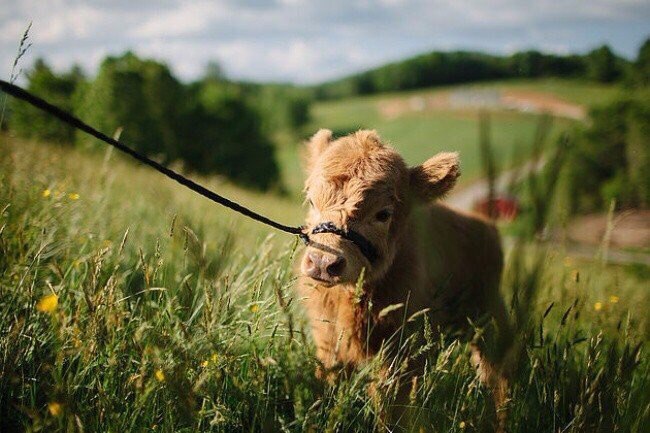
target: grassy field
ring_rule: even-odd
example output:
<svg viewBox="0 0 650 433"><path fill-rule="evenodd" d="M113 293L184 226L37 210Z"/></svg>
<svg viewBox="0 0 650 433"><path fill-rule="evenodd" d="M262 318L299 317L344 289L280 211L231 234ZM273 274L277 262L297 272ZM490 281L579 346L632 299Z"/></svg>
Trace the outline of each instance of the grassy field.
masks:
<svg viewBox="0 0 650 433"><path fill-rule="evenodd" d="M317 103L312 110L312 120L306 131L311 134L320 128L328 128L340 134L362 128L375 129L401 153L409 164L418 164L439 151L460 151L463 169L461 186L481 176L478 147L479 127L479 111L475 109L459 110L444 109L410 112L396 118L387 118L379 113L379 105L395 98L430 97L452 91L488 90L537 92L550 95L572 103L589 106L605 103L617 95L619 91L615 86L568 80L548 79L547 80L494 82L471 85L450 86L407 92L353 98ZM511 111L497 110L491 111L492 135L495 155L502 165L511 164L527 153L538 123L538 115ZM286 143L280 149L278 154L287 186L295 196L302 190L302 177L297 146L292 143ZM556 118L551 131L551 140L576 121Z"/></svg>
<svg viewBox="0 0 650 433"><path fill-rule="evenodd" d="M143 168L108 153L92 154L0 136L0 431L159 432L335 432L380 431L377 406L371 403L365 387L375 371L373 364L331 387L316 381L314 351L292 283L296 241L232 214ZM512 432L645 432L650 422L650 363L642 345L650 337L648 268L608 266L566 258L561 248L530 243L510 252L503 290L518 325L520 356L511 373L514 377L508 429ZM489 432L491 421L485 389L479 385L468 361L466 341L430 341L433 350L427 353L427 372L413 390L411 404L424 432ZM449 116L408 135L408 124L417 129L417 119L404 119L402 126L374 125L363 99L354 103L337 102L317 107L315 122L334 128L348 126L343 110L365 116L363 126L373 126L401 147L438 132L445 137L418 151L403 150L411 162L442 149L456 149L463 141L469 150L476 142L476 120ZM300 222L301 202L247 192L212 177L198 180L287 224ZM531 133L534 122L525 118L516 121L522 137ZM496 123L508 129L508 114ZM325 121L339 115L340 124Z"/></svg>

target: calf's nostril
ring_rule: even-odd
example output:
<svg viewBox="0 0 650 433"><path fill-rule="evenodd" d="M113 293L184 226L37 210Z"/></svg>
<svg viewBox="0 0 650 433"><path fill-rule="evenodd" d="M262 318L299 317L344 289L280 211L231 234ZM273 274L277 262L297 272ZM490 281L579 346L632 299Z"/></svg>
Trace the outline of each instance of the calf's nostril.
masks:
<svg viewBox="0 0 650 433"><path fill-rule="evenodd" d="M343 272L346 263L344 258L342 257L336 257L336 259L326 267L326 271L329 276L331 277L335 277L340 276Z"/></svg>
<svg viewBox="0 0 650 433"><path fill-rule="evenodd" d="M321 254L314 252L309 252L305 258L303 270L305 274L313 278L320 278L321 273L322 259Z"/></svg>
<svg viewBox="0 0 650 433"><path fill-rule="evenodd" d="M322 259L322 257L319 253L311 252L307 255L307 259L306 261L307 267L312 268L320 268Z"/></svg>

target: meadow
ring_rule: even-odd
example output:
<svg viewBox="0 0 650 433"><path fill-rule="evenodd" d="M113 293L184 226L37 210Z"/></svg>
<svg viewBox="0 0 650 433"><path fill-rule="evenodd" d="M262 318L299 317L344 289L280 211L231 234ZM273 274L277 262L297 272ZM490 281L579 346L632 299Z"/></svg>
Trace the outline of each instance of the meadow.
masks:
<svg viewBox="0 0 650 433"><path fill-rule="evenodd" d="M5 136L0 139L0 431L212 432L326 432L382 431L377 407L367 395L367 384L377 375L375 363L330 387L315 379L317 363L299 300L292 289L294 262L301 248L296 239L277 233L219 207L108 150L92 152ZM599 260L579 260L568 256L560 245L529 240L510 247L502 290L518 330L508 432L645 432L650 424L650 364L643 345L650 337L648 267L608 265ZM478 382L468 359L468 343L450 338L432 340L425 321L421 326L428 346L426 374L413 385L410 404L421 431L444 432L490 431L493 420L486 391ZM392 121L379 119L369 98L323 103L315 108L313 124L341 130L371 125L403 151L409 162L418 162L440 150L461 150L468 179L479 177L477 114L441 113L414 114ZM196 177L201 183L287 224L299 224L303 210L298 195L300 180L297 147L287 148L281 154L290 194L284 197L251 192L216 177ZM494 144L500 158L513 154L512 144L529 141L537 121L534 115L503 112L493 115ZM596 97L592 90L573 91L576 99ZM391 393L382 396L381 405L391 404ZM423 144L423 137L435 137L435 142ZM390 380L400 380L398 367Z"/></svg>
<svg viewBox="0 0 650 433"><path fill-rule="evenodd" d="M462 109L441 108L410 111L396 117L383 116L379 107L394 100L408 100L412 98L431 98L451 92L501 92L514 91L548 95L575 104L587 107L605 104L615 98L620 90L615 86L584 81L561 79L543 79L539 80L516 80L488 82L479 84L447 86L411 91L325 101L314 104L311 120L305 129L307 135L323 127L329 128L339 135L363 128L376 129L384 139L401 152L407 162L411 164L419 164L437 152L452 150L460 152L463 165L463 175L460 180L461 187L481 177L481 168L478 143L480 110L474 108ZM503 167L521 162L530 152L530 145L538 124L538 114L509 110L490 109L494 155ZM296 146L296 140L289 137L281 137L278 154L284 182L291 193L298 196L302 188L302 176L299 151ZM559 117L554 119L550 132L552 141L576 121Z"/></svg>

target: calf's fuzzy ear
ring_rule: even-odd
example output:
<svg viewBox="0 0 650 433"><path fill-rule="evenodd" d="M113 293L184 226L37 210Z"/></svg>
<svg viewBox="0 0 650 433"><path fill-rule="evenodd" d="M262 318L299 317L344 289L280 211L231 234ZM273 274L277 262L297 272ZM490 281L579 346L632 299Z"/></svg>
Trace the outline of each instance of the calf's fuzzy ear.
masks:
<svg viewBox="0 0 650 433"><path fill-rule="evenodd" d="M460 175L460 165L458 153L454 152L442 152L434 156L423 163L410 169L410 189L415 196L425 201L430 201L443 196L451 190L455 184L457 179Z"/></svg>
<svg viewBox="0 0 650 433"><path fill-rule="evenodd" d="M320 129L308 140L306 144L305 167L307 172L311 171L315 162L324 150L325 150L332 140L333 132L328 129Z"/></svg>

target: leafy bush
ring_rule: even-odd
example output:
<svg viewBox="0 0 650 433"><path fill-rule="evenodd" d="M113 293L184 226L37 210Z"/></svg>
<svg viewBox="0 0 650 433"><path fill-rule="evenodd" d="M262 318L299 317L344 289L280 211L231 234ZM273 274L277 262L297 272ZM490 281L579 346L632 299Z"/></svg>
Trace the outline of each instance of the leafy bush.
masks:
<svg viewBox="0 0 650 433"><path fill-rule="evenodd" d="M591 108L589 125L575 127L569 136L562 137L557 150L566 154L561 183L563 192L560 197L569 214L591 212L607 210L613 201L621 208L647 208L650 204L650 177L647 170L650 165L650 89L644 74L650 69L650 38L640 48L637 60L629 66L626 72L627 91L608 105ZM602 47L588 55L593 62L591 72L603 80L610 80L613 74L620 74L621 70L607 47ZM547 168L542 178L555 180L559 172L553 167Z"/></svg>

